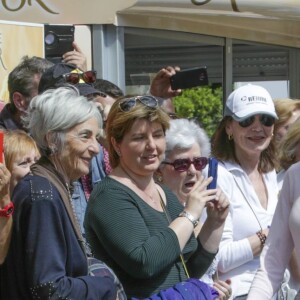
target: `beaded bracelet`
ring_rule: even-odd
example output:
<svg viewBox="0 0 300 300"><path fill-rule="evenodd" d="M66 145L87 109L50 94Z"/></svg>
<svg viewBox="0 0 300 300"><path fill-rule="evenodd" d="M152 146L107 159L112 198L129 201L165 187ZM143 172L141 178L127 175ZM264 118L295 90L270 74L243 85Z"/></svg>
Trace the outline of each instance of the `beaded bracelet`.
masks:
<svg viewBox="0 0 300 300"><path fill-rule="evenodd" d="M258 231L257 233L256 231L256 234L260 240L262 246L264 246L264 245L266 241L267 237L262 231Z"/></svg>

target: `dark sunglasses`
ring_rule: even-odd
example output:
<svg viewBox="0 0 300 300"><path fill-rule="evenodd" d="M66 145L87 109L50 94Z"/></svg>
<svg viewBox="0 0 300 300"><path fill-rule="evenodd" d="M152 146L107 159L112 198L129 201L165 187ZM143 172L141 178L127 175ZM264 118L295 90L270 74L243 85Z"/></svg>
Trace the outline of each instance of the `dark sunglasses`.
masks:
<svg viewBox="0 0 300 300"><path fill-rule="evenodd" d="M190 168L191 164L193 164L196 170L199 171L203 170L206 166L208 162L208 158L206 157L196 157L192 159L194 160L186 159L178 159L173 161L175 162L169 162L163 161L162 164L165 164L172 165L176 171L180 172L184 172L188 170Z"/></svg>
<svg viewBox="0 0 300 300"><path fill-rule="evenodd" d="M120 102L119 105L120 109L124 112L127 112L131 110L135 107L137 101L138 101L144 105L151 108L157 108L158 106L158 101L155 97L148 95L144 96L139 96L132 98L128 98Z"/></svg>
<svg viewBox="0 0 300 300"><path fill-rule="evenodd" d="M93 83L96 81L96 77L97 73L98 72L90 70L92 71L88 71L81 73L70 73L64 74L62 75L66 82L73 84L78 84L81 78L85 83Z"/></svg>
<svg viewBox="0 0 300 300"><path fill-rule="evenodd" d="M270 126L274 125L275 121L275 118L271 116L265 114L261 114L259 119L261 124L264 126L270 127ZM240 126L244 128L248 127L253 124L255 120L255 116L252 116L240 122L238 122Z"/></svg>

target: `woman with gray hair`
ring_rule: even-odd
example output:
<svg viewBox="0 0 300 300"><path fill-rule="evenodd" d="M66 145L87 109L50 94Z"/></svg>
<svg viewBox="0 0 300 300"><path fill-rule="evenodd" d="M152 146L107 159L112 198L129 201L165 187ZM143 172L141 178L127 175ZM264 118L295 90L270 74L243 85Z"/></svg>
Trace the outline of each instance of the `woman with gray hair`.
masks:
<svg viewBox="0 0 300 300"><path fill-rule="evenodd" d="M170 121L170 127L166 132L166 146L165 157L158 169L156 173L156 179L170 188L176 195L179 200L184 206L190 197L194 197L194 186L203 176L202 174L207 164L208 158L210 154L210 144L209 139L206 133L196 122L185 119L176 119ZM215 244L216 249L220 242L225 222L228 212L213 210L214 203L211 202L206 205L207 211L207 216L201 216L201 221L195 229L195 235L201 234L204 235L208 228L215 228L212 234ZM202 279L212 285L219 293L218 299L223 300L228 299L231 294L231 288L228 281L212 280L212 276L216 270L217 261L216 257L212 264ZM229 204L227 199L227 206Z"/></svg>
<svg viewBox="0 0 300 300"><path fill-rule="evenodd" d="M203 129L193 121L190 121L186 119L176 119L170 121L170 127L166 132L166 146L165 157L156 173L156 179L165 184L175 193L182 204L186 204L187 198L195 183L199 179L202 174L202 170L206 167L208 160L207 158L210 154L210 143L207 135Z"/></svg>
<svg viewBox="0 0 300 300"><path fill-rule="evenodd" d="M99 151L97 137L103 122L96 106L93 102L88 102L85 97L79 96L77 89L65 87L47 91L36 97L31 101L26 121L29 131L36 142L42 154L41 159L31 167L31 172L16 187L12 196L15 206L15 211L12 236L10 248L5 262L1 268L1 286L0 299L7 299L116 299L117 290L113 278L109 275L98 277L88 276L88 263L85 247L77 221L71 205L71 192L72 181L89 172L89 167L91 160Z"/></svg>

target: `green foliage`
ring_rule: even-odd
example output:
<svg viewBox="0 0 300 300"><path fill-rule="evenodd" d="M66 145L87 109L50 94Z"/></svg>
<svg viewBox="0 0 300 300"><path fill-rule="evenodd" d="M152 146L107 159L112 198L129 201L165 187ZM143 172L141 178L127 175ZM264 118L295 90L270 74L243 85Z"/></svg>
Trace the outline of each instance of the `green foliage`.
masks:
<svg viewBox="0 0 300 300"><path fill-rule="evenodd" d="M213 89L208 86L204 87L184 90L182 94L174 98L173 101L176 111L177 115L184 118L195 119L205 130L209 137L211 137L220 121L222 118L222 111L223 107L222 100L222 88Z"/></svg>

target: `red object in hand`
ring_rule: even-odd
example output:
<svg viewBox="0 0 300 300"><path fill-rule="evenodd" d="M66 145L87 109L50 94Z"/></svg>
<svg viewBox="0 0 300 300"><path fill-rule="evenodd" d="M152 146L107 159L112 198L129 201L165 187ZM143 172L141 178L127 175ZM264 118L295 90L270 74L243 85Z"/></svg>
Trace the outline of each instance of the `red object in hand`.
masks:
<svg viewBox="0 0 300 300"><path fill-rule="evenodd" d="M8 218L13 214L14 210L14 206L13 202L9 202L9 204L8 204L2 209L0 209L0 217L3 217Z"/></svg>

